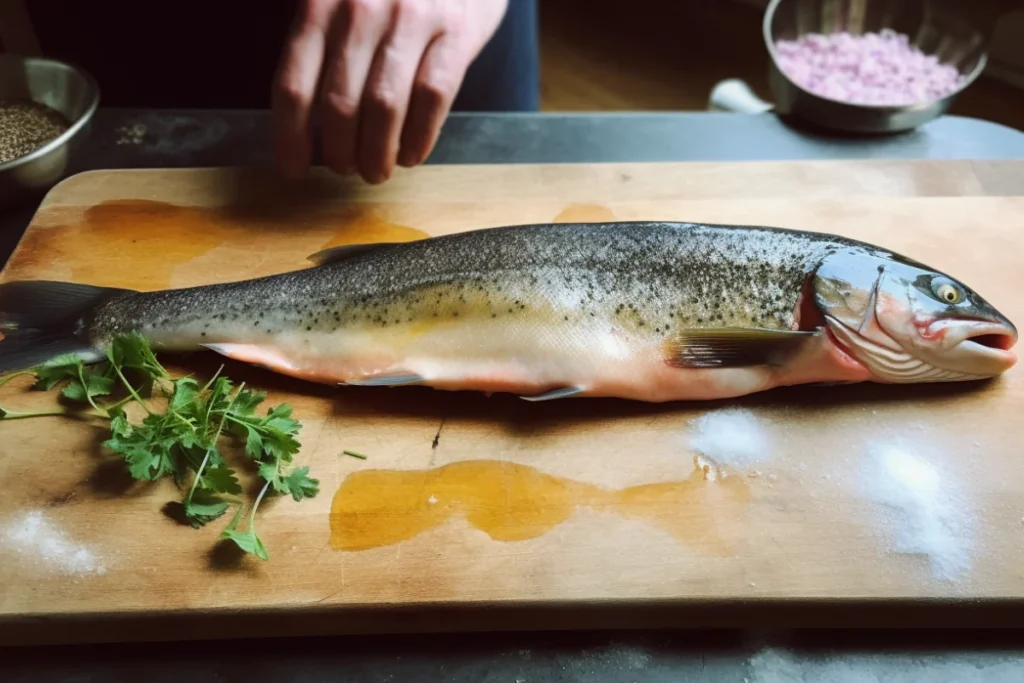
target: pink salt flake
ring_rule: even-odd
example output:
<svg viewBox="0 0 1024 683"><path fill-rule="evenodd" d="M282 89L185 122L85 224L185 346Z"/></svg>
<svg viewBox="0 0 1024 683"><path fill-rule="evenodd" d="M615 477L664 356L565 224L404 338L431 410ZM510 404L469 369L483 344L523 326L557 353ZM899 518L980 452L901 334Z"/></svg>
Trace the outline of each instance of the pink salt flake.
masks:
<svg viewBox="0 0 1024 683"><path fill-rule="evenodd" d="M777 41L776 48L779 68L790 79L805 90L826 98L856 104L883 106L910 106L940 99L955 91L963 82L963 77L955 67L941 63L935 55L927 55L911 44L908 36L889 29L884 29L878 33L853 34L841 32L826 35L811 33L789 41Z"/></svg>

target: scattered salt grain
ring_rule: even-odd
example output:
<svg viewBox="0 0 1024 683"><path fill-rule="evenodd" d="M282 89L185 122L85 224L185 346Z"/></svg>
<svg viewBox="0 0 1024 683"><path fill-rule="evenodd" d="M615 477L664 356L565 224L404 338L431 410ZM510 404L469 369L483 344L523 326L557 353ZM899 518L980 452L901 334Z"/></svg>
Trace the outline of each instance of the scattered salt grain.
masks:
<svg viewBox="0 0 1024 683"><path fill-rule="evenodd" d="M433 505L437 503L437 499L436 496L432 495L428 498L428 503Z"/></svg>
<svg viewBox="0 0 1024 683"><path fill-rule="evenodd" d="M710 481L715 481L718 477L718 470L715 464L699 455L695 457L695 462L697 466L703 473L705 480Z"/></svg>
<svg viewBox="0 0 1024 683"><path fill-rule="evenodd" d="M749 411L737 408L728 408L707 413L696 419L691 424L690 448L721 466L736 468L745 468L769 458L769 439L761 423L755 415Z"/></svg>
<svg viewBox="0 0 1024 683"><path fill-rule="evenodd" d="M144 141L147 130L145 124L137 123L131 127L123 126L119 127L117 132L121 135L116 142L117 145L129 144L138 145Z"/></svg>
<svg viewBox="0 0 1024 683"><path fill-rule="evenodd" d="M941 99L959 88L964 78L954 66L940 63L936 55L927 55L910 43L909 36L884 28L880 33L869 32L862 35L839 32L827 35L812 33L776 43L779 67L796 84L808 91L829 99L864 105L907 106Z"/></svg>
<svg viewBox="0 0 1024 683"><path fill-rule="evenodd" d="M884 531L897 553L926 556L934 577L950 581L968 569L971 561L970 539L967 515L941 478L939 473L931 463L908 450L892 444L885 444L874 448L870 453L863 481L868 498L886 505L890 514L883 517Z"/></svg>
<svg viewBox="0 0 1024 683"><path fill-rule="evenodd" d="M69 575L103 574L107 571L92 550L71 540L66 533L48 519L39 511L29 511L9 522L5 530L5 537L10 549L16 551L24 558L34 558L42 561L45 567Z"/></svg>

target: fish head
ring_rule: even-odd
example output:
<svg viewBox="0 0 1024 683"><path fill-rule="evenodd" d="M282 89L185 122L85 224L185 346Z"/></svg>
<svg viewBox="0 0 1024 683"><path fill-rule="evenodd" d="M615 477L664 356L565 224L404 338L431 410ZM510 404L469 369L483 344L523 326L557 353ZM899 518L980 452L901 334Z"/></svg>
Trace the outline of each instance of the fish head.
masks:
<svg viewBox="0 0 1024 683"><path fill-rule="evenodd" d="M977 293L958 280L925 265L893 254L854 248L828 256L813 274L812 283L814 300L832 337L846 352L868 368L879 381L897 383L975 380L996 376L1011 368L1018 359L1013 351L1018 335L1013 323Z"/></svg>

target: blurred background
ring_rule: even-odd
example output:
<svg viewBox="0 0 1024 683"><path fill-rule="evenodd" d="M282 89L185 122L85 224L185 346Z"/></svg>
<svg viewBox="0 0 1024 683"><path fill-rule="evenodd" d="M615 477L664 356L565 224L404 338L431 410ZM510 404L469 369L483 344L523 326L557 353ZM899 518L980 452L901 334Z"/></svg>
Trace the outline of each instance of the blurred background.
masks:
<svg viewBox="0 0 1024 683"><path fill-rule="evenodd" d="M761 36L761 21L767 0L631 0L624 3L604 0L540 0L542 107L549 110L706 110L710 91L719 80L735 77L744 79L762 98L773 100L768 85L768 59ZM985 75L959 96L949 113L986 119L1024 131L1024 2L996 0L944 0L951 8L992 33L990 65Z"/></svg>
<svg viewBox="0 0 1024 683"><path fill-rule="evenodd" d="M239 0L182 0L172 3L107 0L0 0L0 37L7 50L24 53L34 51L81 65L95 73L101 84L103 105L138 107L263 108L269 105L269 81L294 8L294 0L251 2ZM736 77L746 80L762 98L772 99L767 84L768 60L761 37L761 19L767 0L538 0L543 111L706 110L710 91L719 80ZM1024 3L1013 0L936 0L949 5L982 27L991 37L990 66L985 75L958 98L950 113L986 119L1024 131Z"/></svg>

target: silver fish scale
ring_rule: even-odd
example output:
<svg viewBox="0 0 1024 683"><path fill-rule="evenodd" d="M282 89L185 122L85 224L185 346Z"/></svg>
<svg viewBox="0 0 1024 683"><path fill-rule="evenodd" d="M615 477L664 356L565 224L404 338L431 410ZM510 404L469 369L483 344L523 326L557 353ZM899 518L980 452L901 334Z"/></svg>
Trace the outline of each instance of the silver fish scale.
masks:
<svg viewBox="0 0 1024 683"><path fill-rule="evenodd" d="M539 306L570 321L583 317L606 319L667 335L684 327L741 326L789 329L805 277L828 253L856 243L827 235L776 229L658 222L545 224L472 231L415 242L384 245L317 267L242 282L138 294L115 300L98 311L92 326L94 339L134 329L201 326L247 325L270 335L285 329L334 331L352 325L385 327L429 318L531 315Z"/></svg>

